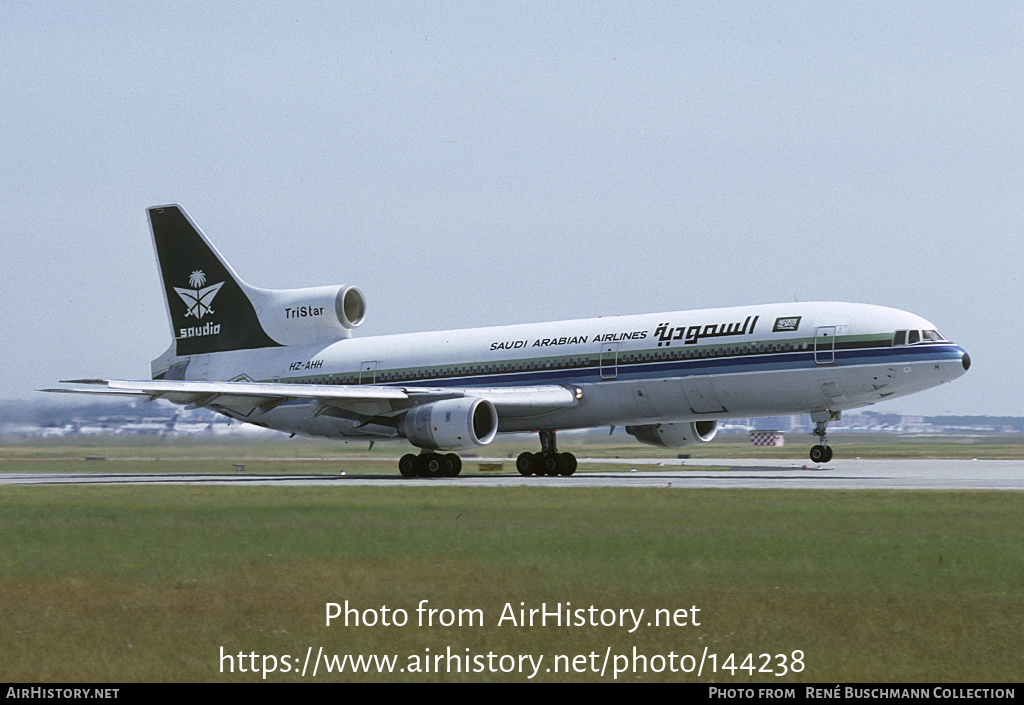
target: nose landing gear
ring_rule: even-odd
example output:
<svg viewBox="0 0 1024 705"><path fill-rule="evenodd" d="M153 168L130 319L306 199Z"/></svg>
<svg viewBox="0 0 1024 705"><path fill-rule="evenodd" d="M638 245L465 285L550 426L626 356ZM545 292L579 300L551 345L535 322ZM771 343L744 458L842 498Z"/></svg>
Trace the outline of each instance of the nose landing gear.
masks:
<svg viewBox="0 0 1024 705"><path fill-rule="evenodd" d="M841 411L835 411L825 410L818 412L813 412L810 414L811 420L816 423L816 427L812 434L820 439L821 443L812 447L809 456L812 461L816 463L827 463L832 459L833 455L832 448L828 446L827 437L827 425L829 421L838 420L841 416Z"/></svg>

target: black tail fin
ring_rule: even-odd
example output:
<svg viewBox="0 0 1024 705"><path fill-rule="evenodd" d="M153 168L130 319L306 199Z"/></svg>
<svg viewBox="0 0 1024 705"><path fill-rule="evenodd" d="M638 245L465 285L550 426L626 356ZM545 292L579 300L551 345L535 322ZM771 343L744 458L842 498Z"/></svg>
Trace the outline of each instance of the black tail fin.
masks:
<svg viewBox="0 0 1024 705"><path fill-rule="evenodd" d="M180 206L174 204L149 208L148 213L177 354L183 355L280 346L264 330L248 293L249 288L237 275Z"/></svg>

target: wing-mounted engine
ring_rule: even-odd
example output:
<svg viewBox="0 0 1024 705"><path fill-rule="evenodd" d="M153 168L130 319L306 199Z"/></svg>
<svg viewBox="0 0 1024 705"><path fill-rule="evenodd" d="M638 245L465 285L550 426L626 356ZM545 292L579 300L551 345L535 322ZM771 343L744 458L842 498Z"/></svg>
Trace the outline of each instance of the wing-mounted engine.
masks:
<svg viewBox="0 0 1024 705"><path fill-rule="evenodd" d="M493 403L485 399L461 397L413 406L406 414L399 425L399 434L417 447L435 450L464 450L482 446L491 442L497 433L498 415Z"/></svg>
<svg viewBox="0 0 1024 705"><path fill-rule="evenodd" d="M366 310L366 303L363 293L355 286L324 286L306 288L278 290L252 289L248 292L256 309L261 324L269 336L282 345L297 345L334 342L351 336L351 330L363 323Z"/></svg>
<svg viewBox="0 0 1024 705"><path fill-rule="evenodd" d="M645 444L662 447L678 447L709 442L714 438L717 432L717 420L682 423L665 423L636 426L627 426L626 431L640 442Z"/></svg>

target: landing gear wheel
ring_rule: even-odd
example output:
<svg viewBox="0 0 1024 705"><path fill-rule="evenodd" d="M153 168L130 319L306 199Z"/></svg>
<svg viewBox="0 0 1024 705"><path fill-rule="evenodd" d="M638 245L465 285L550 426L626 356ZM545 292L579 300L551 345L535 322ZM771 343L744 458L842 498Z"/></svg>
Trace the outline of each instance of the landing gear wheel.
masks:
<svg viewBox="0 0 1024 705"><path fill-rule="evenodd" d="M517 457L516 464L517 471L522 475L527 476L532 475L534 471L533 462L532 463L533 454L528 452L523 452Z"/></svg>
<svg viewBox="0 0 1024 705"><path fill-rule="evenodd" d="M402 456L399 462L399 468L400 474L404 477L415 477L417 474L417 456L413 454L407 454Z"/></svg>
<svg viewBox="0 0 1024 705"><path fill-rule="evenodd" d="M449 477L454 477L460 474L462 467L461 458L456 454L450 453L443 456L449 461L449 465L446 474Z"/></svg>
<svg viewBox="0 0 1024 705"><path fill-rule="evenodd" d="M447 472L449 462L444 456L433 453L418 456L418 461L420 465L420 475L426 477L441 477Z"/></svg>
<svg viewBox="0 0 1024 705"><path fill-rule="evenodd" d="M816 463L826 463L830 461L834 455L831 447L819 445L812 446L810 453L810 459Z"/></svg>
<svg viewBox="0 0 1024 705"><path fill-rule="evenodd" d="M559 474L566 476L571 476L576 470L578 465L576 457L571 453L566 452L561 454L562 462Z"/></svg>
<svg viewBox="0 0 1024 705"><path fill-rule="evenodd" d="M540 472L536 473L550 476L555 476L559 474L562 466L562 459L559 453L550 452L552 453L541 453Z"/></svg>

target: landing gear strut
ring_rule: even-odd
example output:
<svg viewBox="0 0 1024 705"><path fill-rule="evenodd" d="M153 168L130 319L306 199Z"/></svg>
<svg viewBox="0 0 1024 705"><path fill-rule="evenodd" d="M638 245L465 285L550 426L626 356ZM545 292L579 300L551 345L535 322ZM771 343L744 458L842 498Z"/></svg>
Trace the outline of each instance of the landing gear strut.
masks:
<svg viewBox="0 0 1024 705"><path fill-rule="evenodd" d="M536 475L544 475L553 476L558 475L567 476L571 475L576 471L578 463L576 457L571 453L558 453L556 446L555 431L539 431L542 449L540 453L525 452L519 455L516 462L517 469L523 476Z"/></svg>
<svg viewBox="0 0 1024 705"><path fill-rule="evenodd" d="M832 448L828 446L827 439L827 425L830 421L839 419L842 412L825 410L825 411L811 413L811 420L816 423L816 427L812 434L820 439L821 443L812 447L810 451L810 459L816 463L827 463L832 459L833 455Z"/></svg>
<svg viewBox="0 0 1024 705"><path fill-rule="evenodd" d="M399 471L403 477L453 477L460 474L462 465L461 458L453 453L443 454L432 452L424 452L419 455L407 454L402 457L399 462Z"/></svg>

